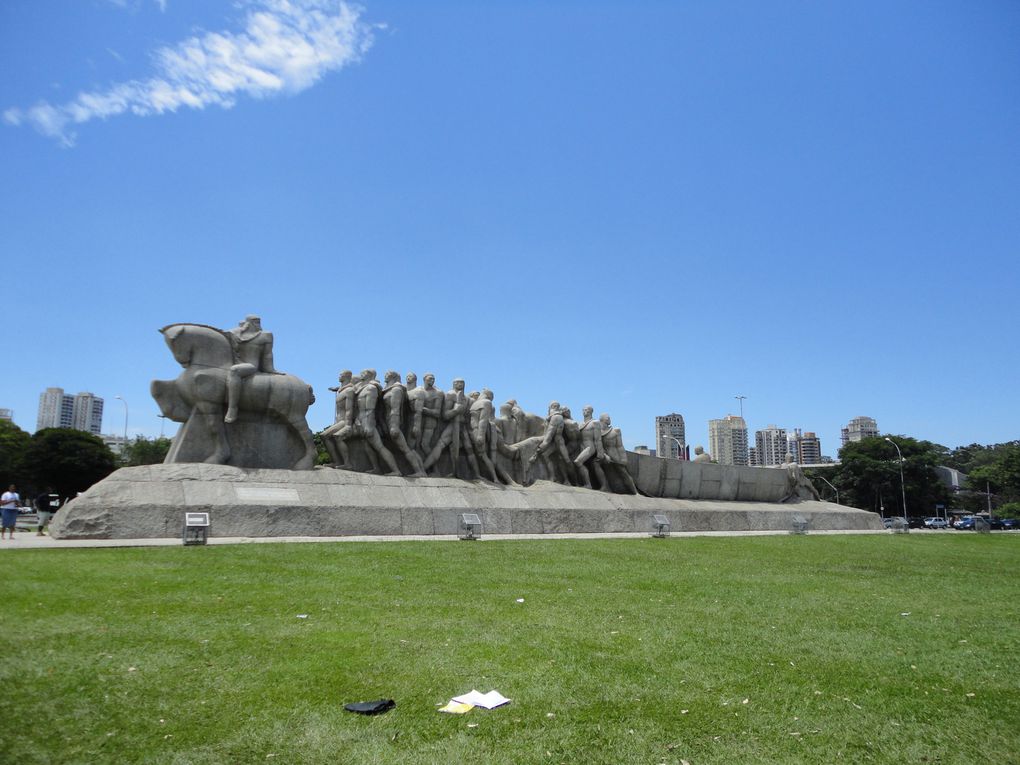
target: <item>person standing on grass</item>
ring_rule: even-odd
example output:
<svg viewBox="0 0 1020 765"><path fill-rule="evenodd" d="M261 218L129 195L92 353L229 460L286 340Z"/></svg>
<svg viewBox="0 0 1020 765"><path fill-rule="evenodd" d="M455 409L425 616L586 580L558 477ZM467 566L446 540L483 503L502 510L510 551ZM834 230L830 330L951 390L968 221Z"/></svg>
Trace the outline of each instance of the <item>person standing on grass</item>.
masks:
<svg viewBox="0 0 1020 765"><path fill-rule="evenodd" d="M0 524L0 539L3 539L9 529L11 539L13 540L16 526L20 496L17 492L15 484L11 484L6 492L0 496Z"/></svg>
<svg viewBox="0 0 1020 765"><path fill-rule="evenodd" d="M60 499L58 494L54 493L51 487L47 487L46 491L40 494L35 498L34 503L38 518L37 536L45 536L45 527L48 526L53 515L60 506Z"/></svg>

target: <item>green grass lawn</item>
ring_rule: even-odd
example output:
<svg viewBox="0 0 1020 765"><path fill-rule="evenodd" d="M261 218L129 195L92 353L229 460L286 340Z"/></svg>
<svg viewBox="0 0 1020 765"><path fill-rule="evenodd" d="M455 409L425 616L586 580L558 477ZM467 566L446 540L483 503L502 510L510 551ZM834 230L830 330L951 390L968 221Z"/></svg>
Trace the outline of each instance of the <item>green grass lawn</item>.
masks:
<svg viewBox="0 0 1020 765"><path fill-rule="evenodd" d="M630 763L1020 763L1020 534L941 534L518 541L276 544L175 548L6 551L0 555L0 639L7 655L0 667L0 762L7 763ZM456 716L437 713L438 706L471 689L498 690L514 700L506 707ZM343 711L344 702L393 697L396 710L370 718Z"/></svg>

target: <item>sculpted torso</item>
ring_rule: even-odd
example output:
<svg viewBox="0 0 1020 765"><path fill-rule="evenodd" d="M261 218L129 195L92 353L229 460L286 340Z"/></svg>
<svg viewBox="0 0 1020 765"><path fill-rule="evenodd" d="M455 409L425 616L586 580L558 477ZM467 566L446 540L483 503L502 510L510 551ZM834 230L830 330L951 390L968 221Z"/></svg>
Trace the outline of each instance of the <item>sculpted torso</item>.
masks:
<svg viewBox="0 0 1020 765"><path fill-rule="evenodd" d="M387 423L391 429L395 427L399 428L401 423L404 403L407 396L407 391L403 384L398 382L392 384L386 388L383 394L384 410L384 414Z"/></svg>

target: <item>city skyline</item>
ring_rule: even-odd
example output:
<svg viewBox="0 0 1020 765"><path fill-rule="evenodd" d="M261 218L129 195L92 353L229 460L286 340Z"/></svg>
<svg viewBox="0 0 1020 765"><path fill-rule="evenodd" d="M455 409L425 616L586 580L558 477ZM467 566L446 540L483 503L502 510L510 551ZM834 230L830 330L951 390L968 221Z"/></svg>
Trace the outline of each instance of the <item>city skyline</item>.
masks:
<svg viewBox="0 0 1020 765"><path fill-rule="evenodd" d="M18 369L0 386L0 405L31 433L40 391L54 384L105 398L103 433L123 433L121 397L129 408L129 434L159 435L162 424L148 384L181 372L157 330L173 322L195 322L228 329L253 312L276 338L275 363L312 385L318 397L307 418L314 431L332 422L331 386L343 368L432 372L445 390L455 376L541 415L551 400L610 414L628 447L652 442L654 416L682 412L688 445L707 444L707 421L742 412L751 432L771 423L817 433L827 454L836 457L843 425L865 413L884 431L955 446L1011 441L1020 436L1020 408L1009 403L1020 360L1012 353L1020 226L1015 206L1020 164L1013 93L1020 91L1020 5L1004 2L932 5L914 0L893 4L627 4L430 4L377 0L349 6L324 0L184 0L72 3L58 13L34 0L11 0L0 5L0 215L6 286L23 301L3 317L4 354ZM773 321L776 303L798 305L797 321ZM54 297L36 310L26 308L35 293Z"/></svg>

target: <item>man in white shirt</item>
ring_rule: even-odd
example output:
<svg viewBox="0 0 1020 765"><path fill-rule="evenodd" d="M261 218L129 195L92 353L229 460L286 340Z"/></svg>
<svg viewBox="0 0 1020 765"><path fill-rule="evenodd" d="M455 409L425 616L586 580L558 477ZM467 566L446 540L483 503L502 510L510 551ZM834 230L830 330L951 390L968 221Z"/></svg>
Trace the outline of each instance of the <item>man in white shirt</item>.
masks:
<svg viewBox="0 0 1020 765"><path fill-rule="evenodd" d="M0 496L0 515L2 515L2 523L0 523L0 539L3 539L8 530L13 541L16 526L20 496L17 492L15 484L11 484L6 492Z"/></svg>

